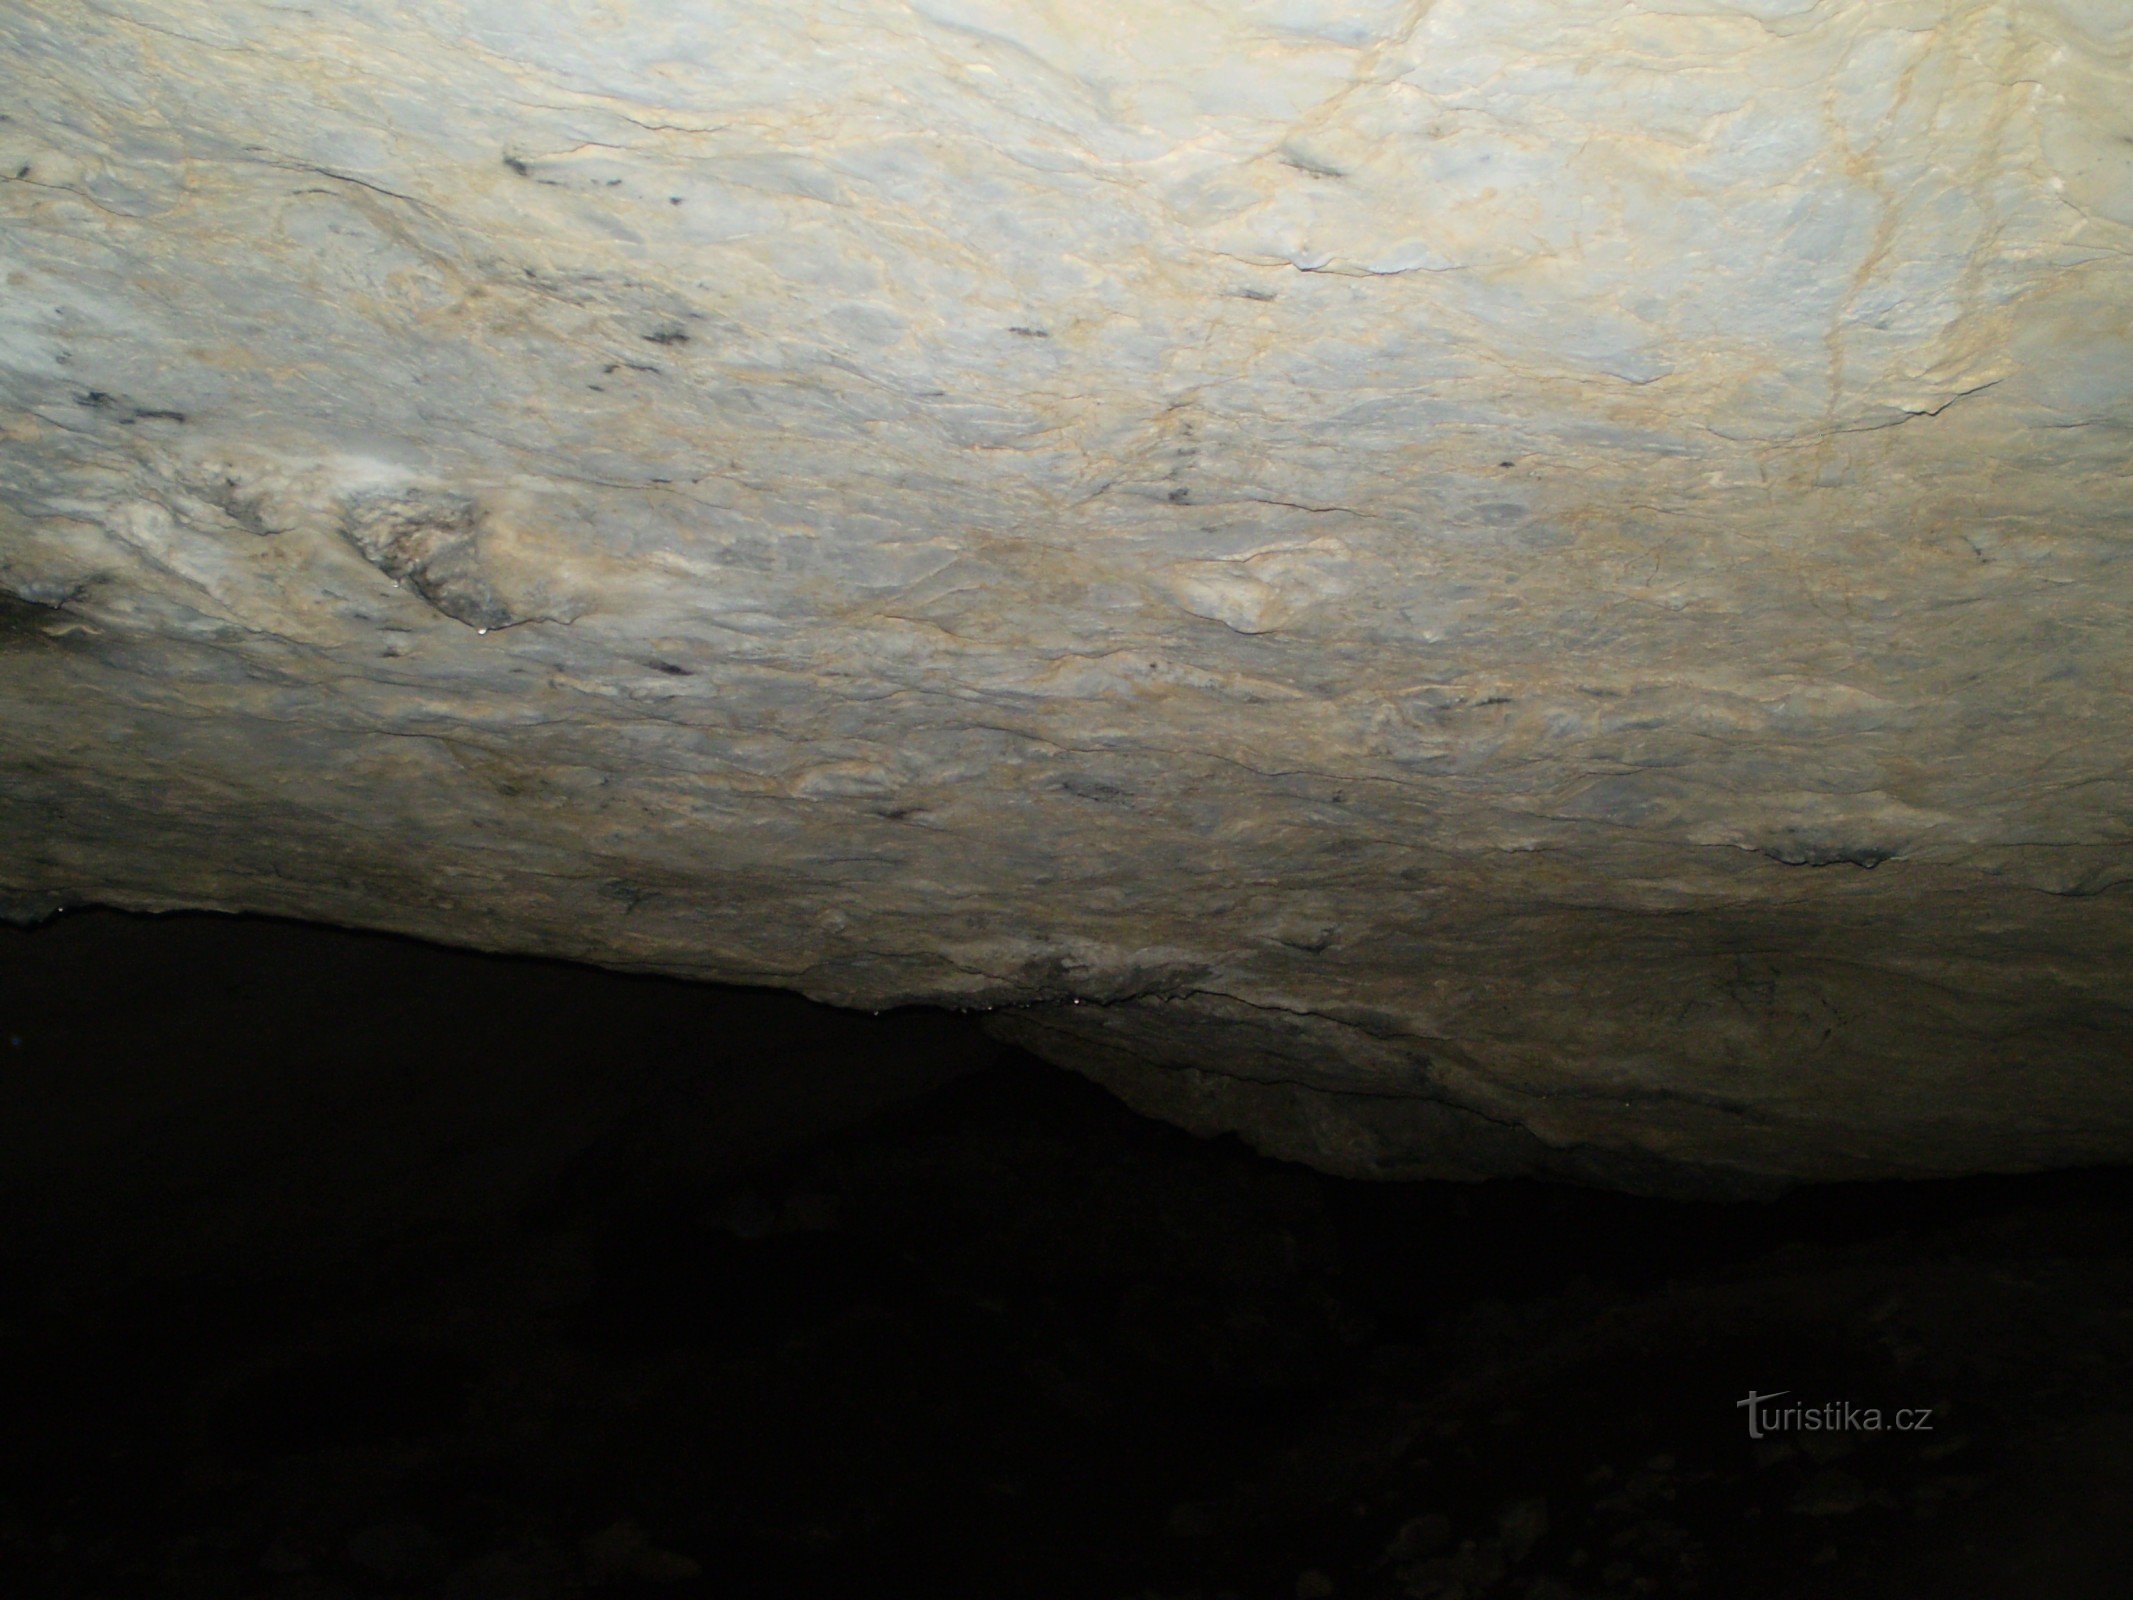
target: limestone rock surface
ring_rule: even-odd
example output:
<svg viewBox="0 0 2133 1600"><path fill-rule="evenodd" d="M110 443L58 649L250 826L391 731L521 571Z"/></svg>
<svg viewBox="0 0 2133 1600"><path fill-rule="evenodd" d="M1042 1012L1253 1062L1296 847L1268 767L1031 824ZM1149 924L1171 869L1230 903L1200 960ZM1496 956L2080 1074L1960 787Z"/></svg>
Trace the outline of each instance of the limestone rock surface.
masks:
<svg viewBox="0 0 2133 1600"><path fill-rule="evenodd" d="M2133 8L2100 0L41 0L0 11L0 902L16 917L75 902L254 909L803 991L849 1005L959 1004L1159 1114L1348 1173L1552 1172L1651 1189L2133 1157Z"/></svg>

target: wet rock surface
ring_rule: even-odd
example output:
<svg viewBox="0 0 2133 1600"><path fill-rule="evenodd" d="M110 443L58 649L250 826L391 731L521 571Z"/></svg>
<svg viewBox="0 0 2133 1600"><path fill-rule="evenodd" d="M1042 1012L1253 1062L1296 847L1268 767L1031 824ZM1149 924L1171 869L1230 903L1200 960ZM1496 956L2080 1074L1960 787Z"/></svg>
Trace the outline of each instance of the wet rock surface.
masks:
<svg viewBox="0 0 2133 1600"><path fill-rule="evenodd" d="M2125 1172L1831 1187L1772 1202L1682 1204L1538 1182L1356 1184L1145 1121L1079 1079L993 1048L953 1019L838 1017L778 996L693 989L287 926L93 916L0 943L6 1046L0 1321L11 1425L0 1438L0 1581L10 1594L340 1600L597 1594L1491 1600L2124 1594L2133 1457L2133 1190ZM511 1067L486 1081L423 1040L458 1028ZM391 1094L346 1099L355 1064L396 1072ZM1843 1428L1786 1422L1788 1405L1845 1417ZM1741 1399L1776 1392L1751 1439Z"/></svg>
<svg viewBox="0 0 2133 1600"><path fill-rule="evenodd" d="M1149 1111L1348 1174L1552 1173L1653 1192L1765 1190L1787 1179L2027 1169L2133 1154L2127 477L2133 410L2133 42L2117 0L1581 0L1564 4L933 0L896 4L55 0L0 16L0 908L17 918L76 903L254 910L798 991L844 1004L989 1006L1016 1043L1086 1070Z"/></svg>

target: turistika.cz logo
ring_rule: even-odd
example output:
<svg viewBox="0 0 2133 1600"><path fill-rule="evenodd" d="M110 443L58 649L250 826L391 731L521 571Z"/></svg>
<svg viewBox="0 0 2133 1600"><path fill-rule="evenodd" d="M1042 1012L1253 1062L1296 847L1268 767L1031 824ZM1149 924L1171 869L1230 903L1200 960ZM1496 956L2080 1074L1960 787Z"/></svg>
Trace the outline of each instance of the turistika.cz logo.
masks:
<svg viewBox="0 0 2133 1600"><path fill-rule="evenodd" d="M1903 1408L1887 1414L1878 1408L1857 1406L1845 1401L1780 1406L1773 1404L1791 1394L1789 1390L1765 1394L1752 1392L1735 1406L1746 1411L1749 1437L1759 1440L1773 1433L1795 1431L1845 1432L1877 1432L1889 1428L1905 1432L1932 1431L1932 1408Z"/></svg>

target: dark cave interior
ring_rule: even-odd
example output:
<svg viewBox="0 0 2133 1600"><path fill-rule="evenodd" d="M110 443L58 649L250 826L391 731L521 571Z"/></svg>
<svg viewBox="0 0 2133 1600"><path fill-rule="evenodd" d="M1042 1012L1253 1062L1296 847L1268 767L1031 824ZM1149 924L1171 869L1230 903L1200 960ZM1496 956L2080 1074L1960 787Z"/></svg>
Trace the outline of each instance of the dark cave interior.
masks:
<svg viewBox="0 0 2133 1600"><path fill-rule="evenodd" d="M499 1597L624 1595L1555 1600L1609 1596L2124 1596L2133 1537L2133 1173L2114 1170L1802 1189L1773 1202L1689 1204L1536 1183L1365 1185L1139 1119L1089 1083L991 1042L969 1016L841 1013L780 993L691 985L263 919L80 912L0 937L0 1357L10 1390L0 1442L0 1592L26 1596Z"/></svg>

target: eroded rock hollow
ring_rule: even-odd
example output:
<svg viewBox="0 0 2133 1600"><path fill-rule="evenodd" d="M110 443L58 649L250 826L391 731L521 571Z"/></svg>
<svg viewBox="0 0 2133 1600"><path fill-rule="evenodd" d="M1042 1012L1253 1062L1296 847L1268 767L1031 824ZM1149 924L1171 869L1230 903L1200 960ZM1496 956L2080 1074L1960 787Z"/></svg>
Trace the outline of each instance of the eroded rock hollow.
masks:
<svg viewBox="0 0 2133 1600"><path fill-rule="evenodd" d="M1787 1179L2019 1167L2133 1157L2133 15L2120 0L1172 0L721 3L717 0L52 0L0 12L0 890L17 918L77 902L260 910L801 991L854 1006L961 1005L1156 1113L1349 1174L1551 1172L1642 1188L1747 1189Z"/></svg>

